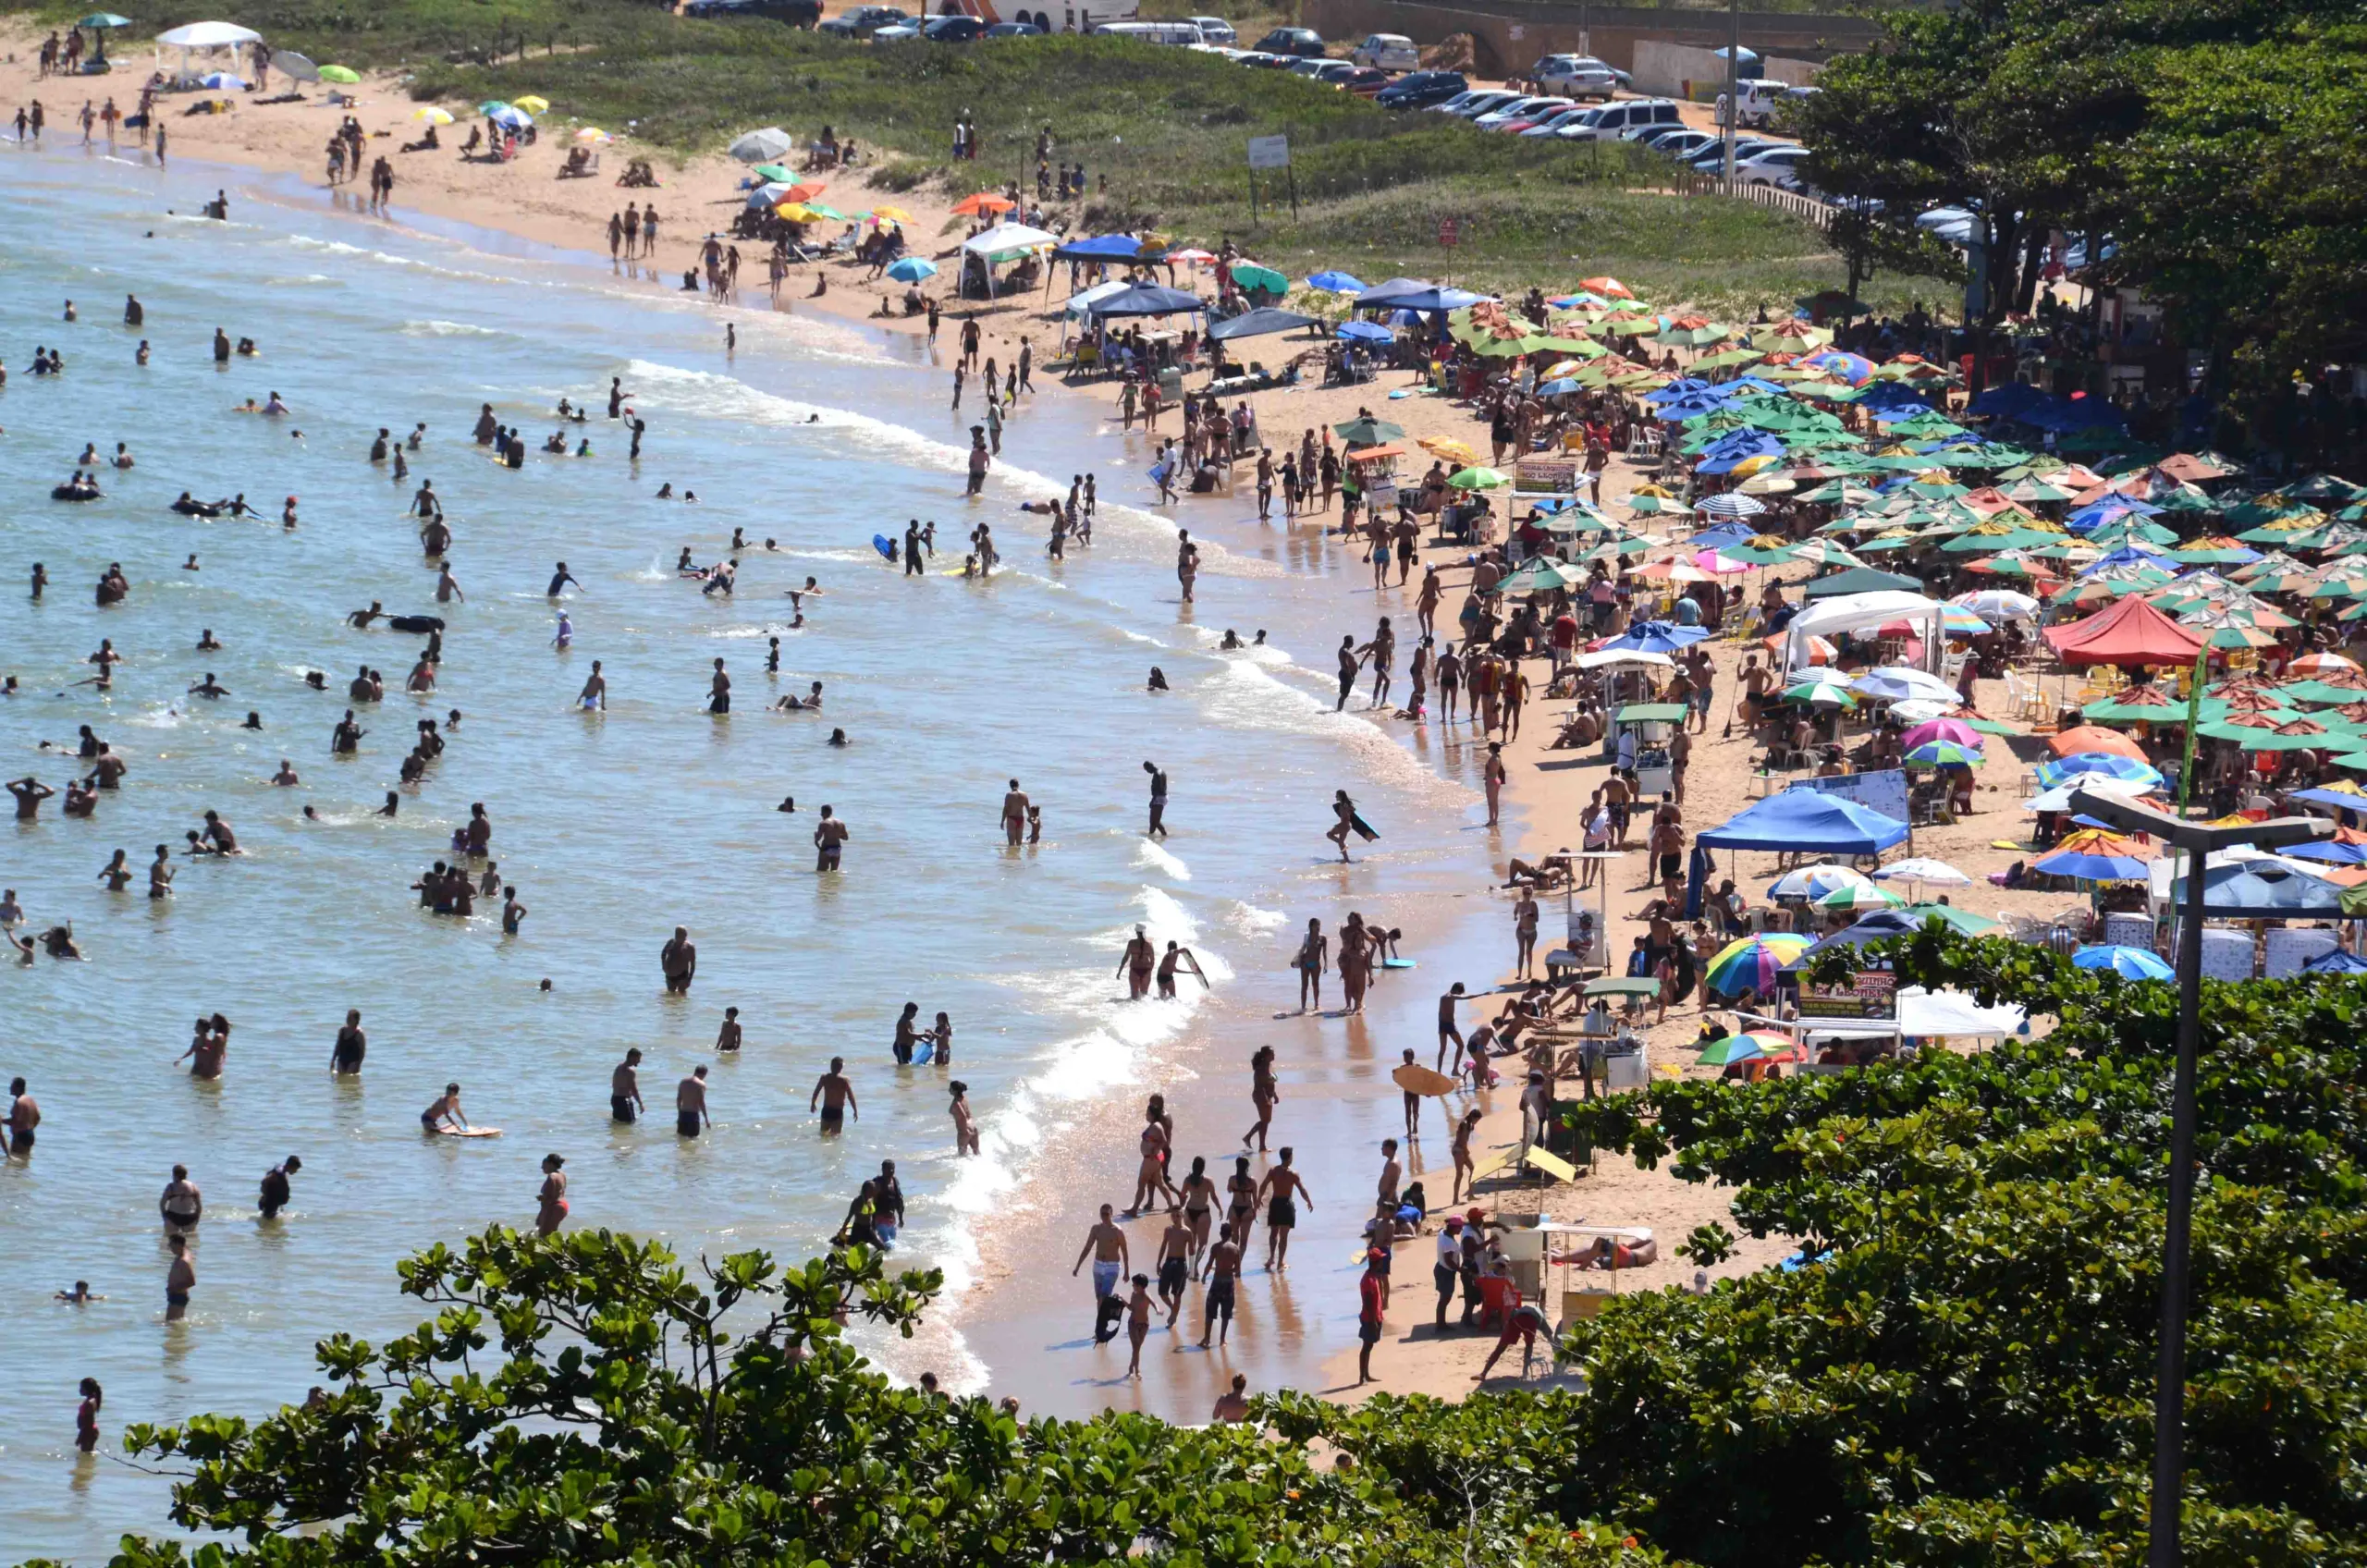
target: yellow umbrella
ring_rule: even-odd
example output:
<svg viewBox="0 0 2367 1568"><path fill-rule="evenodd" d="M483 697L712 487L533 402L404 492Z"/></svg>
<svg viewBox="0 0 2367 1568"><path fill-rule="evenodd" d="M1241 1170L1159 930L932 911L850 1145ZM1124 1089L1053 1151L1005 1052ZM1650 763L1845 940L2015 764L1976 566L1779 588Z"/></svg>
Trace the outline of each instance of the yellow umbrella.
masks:
<svg viewBox="0 0 2367 1568"><path fill-rule="evenodd" d="M1770 454L1760 454L1743 459L1731 470L1732 474L1739 479L1756 474L1762 470L1779 464L1783 459L1777 456Z"/></svg>
<svg viewBox="0 0 2367 1568"><path fill-rule="evenodd" d="M1479 461L1476 453L1465 441L1448 437L1432 437L1420 439L1417 444L1434 456L1468 466Z"/></svg>
<svg viewBox="0 0 2367 1568"><path fill-rule="evenodd" d="M454 116L448 112L441 108L430 105L416 110L412 116L413 119L439 126L454 124Z"/></svg>
<svg viewBox="0 0 2367 1568"><path fill-rule="evenodd" d="M892 205L878 205L872 210L875 218L898 222L908 222L913 221L909 213L900 207Z"/></svg>
<svg viewBox="0 0 2367 1568"><path fill-rule="evenodd" d="M817 221L818 215L803 202L784 202L775 208L777 214L787 221L796 223L809 223Z"/></svg>
<svg viewBox="0 0 2367 1568"><path fill-rule="evenodd" d="M585 142L605 144L613 141L612 135L596 127L584 127L576 131L576 140Z"/></svg>
<svg viewBox="0 0 2367 1568"><path fill-rule="evenodd" d="M515 106L531 114L538 115L547 113L550 106L546 100L537 95L525 95L511 101Z"/></svg>

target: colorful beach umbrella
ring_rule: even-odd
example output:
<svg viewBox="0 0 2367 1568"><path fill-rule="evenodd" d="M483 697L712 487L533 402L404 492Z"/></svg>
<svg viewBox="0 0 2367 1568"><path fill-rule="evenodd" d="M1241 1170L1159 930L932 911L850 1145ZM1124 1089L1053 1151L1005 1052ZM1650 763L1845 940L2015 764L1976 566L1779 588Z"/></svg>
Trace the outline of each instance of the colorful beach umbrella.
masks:
<svg viewBox="0 0 2367 1568"><path fill-rule="evenodd" d="M2031 863L2030 869L2042 874L2087 881L2141 881L2148 877L2152 858L2140 853L2133 839L2101 830L2084 830L2067 837L2054 851Z"/></svg>
<svg viewBox="0 0 2367 1568"><path fill-rule="evenodd" d="M1951 741L1932 741L1918 746L1906 753L1904 761L1908 767L1980 766L1985 759L1978 748L1968 748Z"/></svg>
<svg viewBox="0 0 2367 1568"><path fill-rule="evenodd" d="M1899 895L1875 884L1841 888L1812 901L1820 909L1842 911L1859 911L1903 907L1907 900Z"/></svg>
<svg viewBox="0 0 2367 1568"><path fill-rule="evenodd" d="M1851 867L1834 863L1821 862L1796 869L1779 877L1770 886L1769 896L1774 899L1817 899L1844 887L1864 884L1870 880Z"/></svg>
<svg viewBox="0 0 2367 1568"><path fill-rule="evenodd" d="M1808 937L1794 934L1770 933L1735 940L1714 956L1701 974L1704 990L1730 998L1747 990L1764 992L1773 989L1777 974L1787 964L1797 960L1811 943Z"/></svg>

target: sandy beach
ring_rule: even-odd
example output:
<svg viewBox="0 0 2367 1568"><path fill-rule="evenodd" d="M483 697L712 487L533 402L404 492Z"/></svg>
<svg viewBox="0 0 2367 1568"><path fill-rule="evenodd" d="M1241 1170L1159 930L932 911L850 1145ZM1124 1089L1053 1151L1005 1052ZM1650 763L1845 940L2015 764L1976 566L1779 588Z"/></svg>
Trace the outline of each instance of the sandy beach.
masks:
<svg viewBox="0 0 2367 1568"><path fill-rule="evenodd" d="M1183 1147L1231 1148L1248 1116L1246 1057L1257 1043L1281 1051L1283 1099L1271 1142L1296 1145L1318 1205L1298 1232L1289 1274L1261 1274L1262 1232L1252 1250L1233 1358L1161 1357L1185 1368L1151 1393L1108 1379L1108 1361L1071 1354L1089 1320L1089 1293L1062 1271L1098 1202L1122 1200L1135 1123L1124 1109L1073 1125L1046 1154L1057 1198L1004 1211L980 1241L982 1290L954 1315L1000 1390L1064 1413L1120 1403L1197 1417L1231 1372L1354 1396L1355 1238L1369 1211L1379 1138L1398 1132L1398 1094L1387 1076L1404 1047L1429 1060L1436 994L1458 978L1476 991L1511 974L1511 896L1495 888L1436 886L1365 914L1402 929L1420 968L1383 978L1366 1014L1348 1021L1296 1016L1285 930L1268 971L1248 974L1196 1023L1189 1068L1161 1084L1181 1124L1224 1133L1182 1139ZM613 181L635 149L624 139L605 149L598 178L558 178L570 135L563 118L510 164L462 162L451 135L438 153L397 153L422 129L399 84L378 79L356 87L356 115L398 174L389 225L427 217L500 230L533 244L597 252L611 212L653 196L667 227L656 263L619 269L670 294L699 239L738 210L742 166L723 157L660 165L661 190L620 191ZM1732 1219L1724 1194L1608 1158L1571 1187L1491 1182L1482 1207L1654 1229L1662 1260L1622 1276L1622 1290L1682 1285L1694 1272L1674 1249L1699 1224ZM217 161L309 182L322 201L356 213L361 196L322 184L322 147L344 114L312 87L305 104L239 104L228 114L184 116L185 98L164 101L173 158ZM1599 753L1549 751L1554 704L1532 703L1523 732L1506 746L1505 824L1488 842L1496 864L1576 846L1581 807L1607 770ZM1485 446L1486 430L1470 410L1424 390L1389 400L1413 378L1395 372L1362 387L1277 389L1253 398L1260 429L1276 447L1369 408L1419 438L1449 435ZM1453 1395L1466 1389L1493 1336L1430 1333L1427 1237L1400 1251L1398 1298L1367 1388ZM1912 852L1951 862L1975 878L1954 900L1985 915L2054 910L2064 896L2004 892L1984 880L2012 860L2028 826L2011 791L2017 771L2000 753L1982 779L1975 815L1951 827L1918 829ZM1726 820L1750 800L1751 741L1727 729L1741 661L1757 644L1717 641L1718 707L1695 753L1683 819L1690 834ZM877 313L901 285L865 285L851 263L791 269L779 309L911 335L920 321ZM1037 394L1097 410L1103 449L1076 459L1111 475L1103 494L1140 506L1150 447L1139 434L1118 432L1113 382L1067 389L1039 367ZM1476 791L1481 753L1473 724L1375 717L1373 720L1445 778ZM17 32L0 79L0 103L43 100L53 141L74 143L83 82L33 82L29 33ZM1039 295L977 311L987 354L1008 364L1025 337L1043 366L1060 332ZM1244 469L1234 489L1174 506L1176 523L1228 546L1258 539ZM917 252L951 255L966 227L943 192L898 192ZM1612 867L1610 950L1624 954L1639 927L1629 918L1649 898L1641 844ZM1445 1212L1447 1131L1434 1104L1405 1172L1429 1183L1434 1221ZM1375 594L1344 576L1337 630L1365 634L1378 613L1411 619L1410 588ZM1691 1000L1650 1033L1654 1062L1687 1064L1701 1016ZM1510 1084L1478 1102L1487 1116L1474 1147L1493 1150L1518 1139ZM1765 857L1720 857L1752 902L1764 902ZM1642 474L1623 455L1604 476L1603 498L1613 516ZM1783 1249L1747 1239L1720 1274L1764 1267ZM87 84L128 109L141 77L129 69ZM716 313L722 319L775 309L760 281ZM875 201L859 175L834 180L832 199L849 211ZM1149 1256L1161 1221L1146 1218L1129 1229L1137 1259ZM946 361L968 304L948 310ZM1559 897L1546 900L1546 945L1557 935ZM1453 566L1464 552L1431 548L1425 558ZM1196 1323L1196 1288L1184 1322Z"/></svg>

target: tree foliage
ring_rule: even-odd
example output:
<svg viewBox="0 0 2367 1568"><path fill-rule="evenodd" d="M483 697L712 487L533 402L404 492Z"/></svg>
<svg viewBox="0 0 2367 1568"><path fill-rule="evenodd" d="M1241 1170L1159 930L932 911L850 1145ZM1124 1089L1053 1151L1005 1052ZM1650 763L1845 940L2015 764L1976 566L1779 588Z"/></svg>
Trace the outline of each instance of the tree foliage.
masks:
<svg viewBox="0 0 2367 1568"><path fill-rule="evenodd" d="M2361 355L2367 330L2367 22L2351 0L1969 0L1942 8L1889 11L1881 47L1829 64L1796 122L1813 149L1809 176L1821 190L1881 202L1884 225L1898 228L1935 203L1968 207L1985 231L1988 319L2029 306L2048 231L2111 241L2103 280L2140 288L2167 307L2184 342L2211 350L2224 369L2270 374Z"/></svg>
<svg viewBox="0 0 2367 1568"><path fill-rule="evenodd" d="M244 1539L200 1547L196 1563L423 1568L460 1564L950 1565L1146 1560L1196 1564L1366 1565L1475 1561L1587 1568L1650 1562L1603 1529L1526 1516L1476 1484L1412 1488L1384 1464L1318 1470L1303 1449L1269 1440L1251 1426L1179 1428L1147 1416L1110 1414L1089 1422L1018 1421L984 1399L949 1400L892 1385L847 1342L842 1319L909 1333L939 1282L934 1273L886 1278L877 1254L855 1247L788 1269L757 1252L730 1256L694 1278L664 1246L597 1231L546 1238L492 1228L456 1252L439 1245L399 1266L403 1291L435 1307L434 1317L381 1349L342 1336L317 1346L325 1395L257 1421L220 1415L129 1430L125 1446L177 1472L173 1522ZM178 1568L188 1561L179 1543L126 1539L117 1568ZM1481 1419L1442 1407L1441 1432L1461 1425L1479 1448ZM1432 1458L1424 1478L1447 1476L1452 1461Z"/></svg>
<svg viewBox="0 0 2367 1568"><path fill-rule="evenodd" d="M2120 1568L2143 1558L2174 997L2020 944L1965 941L1934 925L1883 951L1903 980L2021 1001L2053 1026L1993 1049L1748 1084L1689 1081L1564 1109L1592 1145L1732 1188L1740 1228L1798 1242L1800 1259L1711 1291L1632 1293L1571 1328L1559 1347L1581 1388L1338 1406L1292 1392L1258 1401L1255 1426L1181 1429L1141 1415L1020 1422L981 1400L943 1400L894 1387L848 1343L845 1323L908 1332L938 1284L854 1249L787 1270L757 1253L728 1256L695 1279L661 1247L600 1232L541 1239L497 1230L401 1265L401 1282L435 1317L382 1350L341 1338L319 1346L325 1396L255 1422L218 1415L127 1434L146 1461L177 1469L174 1522L239 1539L199 1548L202 1567L442 1568L461 1563L958 1564L1136 1560L1174 1564L1703 1564L1712 1568ZM2205 987L2184 1534L2200 1568L2271 1568L2367 1561L2366 986L2317 980ZM130 1539L119 1568L181 1568L181 1546ZM1714 1257L1733 1238L1705 1225L1686 1247Z"/></svg>

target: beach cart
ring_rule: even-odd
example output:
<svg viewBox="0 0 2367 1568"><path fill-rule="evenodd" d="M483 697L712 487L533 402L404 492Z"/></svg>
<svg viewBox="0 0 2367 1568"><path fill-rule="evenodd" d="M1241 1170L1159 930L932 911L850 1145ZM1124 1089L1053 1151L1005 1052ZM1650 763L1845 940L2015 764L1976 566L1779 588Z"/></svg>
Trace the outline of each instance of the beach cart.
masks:
<svg viewBox="0 0 2367 1568"><path fill-rule="evenodd" d="M1639 793L1646 799L1653 799L1674 789L1674 772L1668 748L1668 738L1687 716L1686 704L1680 703L1644 703L1628 704L1618 709L1606 733L1606 755L1618 754L1622 731L1633 731L1636 779Z"/></svg>

